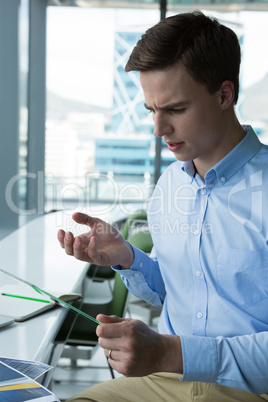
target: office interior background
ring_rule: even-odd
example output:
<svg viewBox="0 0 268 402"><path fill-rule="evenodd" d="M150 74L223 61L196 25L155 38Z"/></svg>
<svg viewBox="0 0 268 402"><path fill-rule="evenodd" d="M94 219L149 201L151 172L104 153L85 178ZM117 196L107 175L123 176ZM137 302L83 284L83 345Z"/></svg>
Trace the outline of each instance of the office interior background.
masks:
<svg viewBox="0 0 268 402"><path fill-rule="evenodd" d="M160 140L154 138L152 118L144 108L138 73L124 73L124 67L132 48L143 32L162 18L176 13L199 9L233 28L239 37L242 49L240 96L236 111L241 122L252 125L264 143L268 140L268 63L267 52L268 30L268 0L159 0L100 1L82 0L0 0L0 105L1 153L0 238L37 216L58 209L70 210L93 206L101 210L102 206L120 204L126 214L131 213L133 208L145 205L160 174L175 159Z"/></svg>
<svg viewBox="0 0 268 402"><path fill-rule="evenodd" d="M213 15L236 32L241 43L242 55L240 95L236 110L239 120L245 124L251 124L262 141L268 144L268 60L267 53L268 31L268 0L128 0L0 0L0 128L1 136L0 159L0 240L31 220L55 210L73 211L94 209L95 214L121 210L121 215L128 216L136 209L145 207L160 173L175 160L160 139L154 138L152 117L145 108L138 73L124 73L124 67L133 47L144 31L166 16L198 9L209 15ZM81 380L80 372L70 371L62 373L58 366L52 388L62 401L81 389L69 380ZM86 388L93 375L84 371L82 389ZM105 360L103 354L96 354L96 362ZM100 378L110 379L109 373Z"/></svg>

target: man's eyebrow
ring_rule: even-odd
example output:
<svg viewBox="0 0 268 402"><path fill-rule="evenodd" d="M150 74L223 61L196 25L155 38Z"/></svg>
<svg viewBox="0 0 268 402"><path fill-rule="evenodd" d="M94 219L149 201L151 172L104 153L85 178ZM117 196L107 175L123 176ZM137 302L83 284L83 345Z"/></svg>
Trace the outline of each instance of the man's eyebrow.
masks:
<svg viewBox="0 0 268 402"><path fill-rule="evenodd" d="M160 110L164 110L175 109L180 107L184 107L188 105L188 102L184 101L182 102L178 102L164 105L156 108L156 109ZM149 110L152 110L153 108L149 106L145 103L144 102L144 107Z"/></svg>

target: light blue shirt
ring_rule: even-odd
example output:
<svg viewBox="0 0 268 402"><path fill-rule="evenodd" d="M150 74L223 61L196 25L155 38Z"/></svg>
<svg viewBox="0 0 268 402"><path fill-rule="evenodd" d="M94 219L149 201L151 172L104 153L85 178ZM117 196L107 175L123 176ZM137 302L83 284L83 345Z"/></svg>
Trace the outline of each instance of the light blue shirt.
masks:
<svg viewBox="0 0 268 402"><path fill-rule="evenodd" d="M250 126L245 126L246 136L228 155L207 172L204 181L195 172L193 163L178 161L169 166L159 180L148 206L148 219L154 246L150 257L134 247L135 259L130 271L117 269L130 291L137 296L155 305L164 305L159 322L159 332L163 334L175 334L181 336L184 371L182 380L208 382L220 384L254 393L268 393L268 147L261 144Z"/></svg>

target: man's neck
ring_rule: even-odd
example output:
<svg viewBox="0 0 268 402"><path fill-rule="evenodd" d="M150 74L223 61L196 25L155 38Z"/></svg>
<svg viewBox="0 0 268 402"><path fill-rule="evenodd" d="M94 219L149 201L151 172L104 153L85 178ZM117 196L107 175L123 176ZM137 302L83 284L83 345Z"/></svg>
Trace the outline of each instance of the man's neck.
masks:
<svg viewBox="0 0 268 402"><path fill-rule="evenodd" d="M214 155L211 155L211 158L207 158L207 155L204 159L198 158L193 161L195 168L200 177L204 180L206 173L215 165L221 160L234 148L240 143L245 136L245 132L243 128L240 124L236 118L235 123L232 127L227 127L226 135L219 152Z"/></svg>

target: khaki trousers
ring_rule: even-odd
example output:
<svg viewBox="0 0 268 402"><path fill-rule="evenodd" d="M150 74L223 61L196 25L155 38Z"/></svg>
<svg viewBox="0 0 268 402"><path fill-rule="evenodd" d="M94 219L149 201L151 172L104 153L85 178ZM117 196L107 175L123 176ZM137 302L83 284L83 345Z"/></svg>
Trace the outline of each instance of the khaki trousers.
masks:
<svg viewBox="0 0 268 402"><path fill-rule="evenodd" d="M68 402L86 402L90 401L101 402L171 402L175 401L180 402L259 402L268 401L268 394L257 395L215 384L196 382L183 382L179 380L180 375L172 373L157 373L144 377L138 377L132 378L120 377L116 379L104 382L89 388L68 400Z"/></svg>

